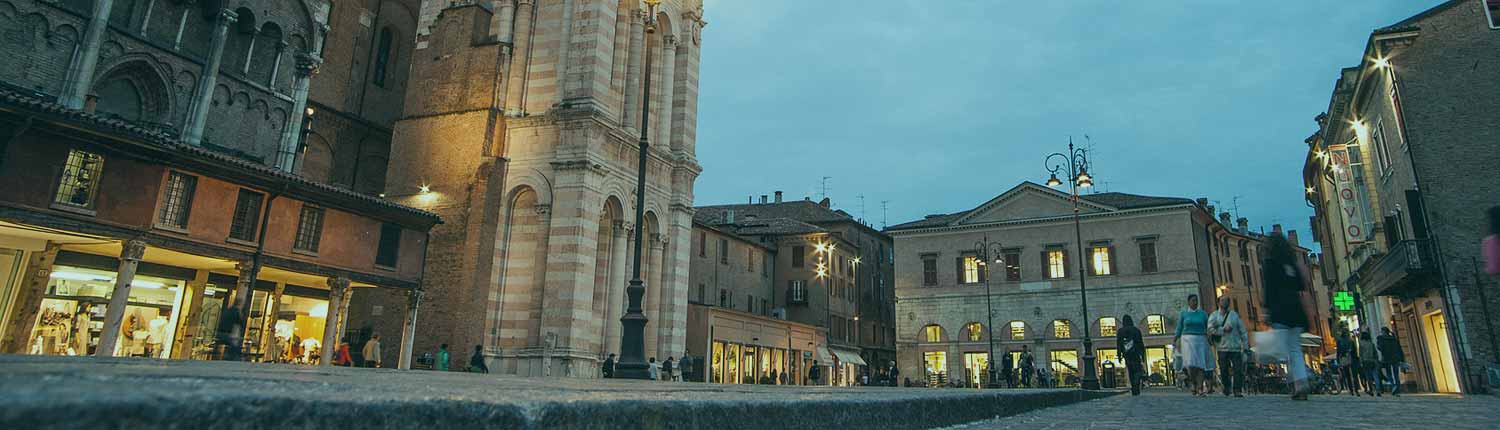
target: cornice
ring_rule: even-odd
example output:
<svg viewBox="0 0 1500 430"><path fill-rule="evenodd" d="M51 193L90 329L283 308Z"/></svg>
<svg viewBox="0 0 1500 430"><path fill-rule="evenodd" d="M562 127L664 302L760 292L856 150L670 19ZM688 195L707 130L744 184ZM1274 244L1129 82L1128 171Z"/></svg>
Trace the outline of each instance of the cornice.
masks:
<svg viewBox="0 0 1500 430"><path fill-rule="evenodd" d="M889 231L887 234L893 237L935 233L965 231L1002 227L1070 221L1072 214L1046 217L970 224L942 226ZM1102 218L1140 215L1158 212L1166 212L1194 208L1194 204L1185 203L1174 205L1136 209L1080 214L1080 219Z"/></svg>

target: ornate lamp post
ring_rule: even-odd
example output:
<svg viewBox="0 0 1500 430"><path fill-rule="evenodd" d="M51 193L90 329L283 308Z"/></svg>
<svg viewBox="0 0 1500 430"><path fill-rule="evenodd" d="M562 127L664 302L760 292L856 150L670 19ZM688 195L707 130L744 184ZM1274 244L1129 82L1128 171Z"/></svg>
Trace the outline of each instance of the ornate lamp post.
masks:
<svg viewBox="0 0 1500 430"><path fill-rule="evenodd" d="M831 278L829 270L836 246L831 243L821 242L815 245L815 252L818 257L816 266L815 277L825 282L825 313L827 329L825 334L830 350L834 339L831 306L834 297L831 282ZM830 380L830 385L834 385L838 379L837 373L839 366L835 363L838 359L834 356L834 361L829 362L830 370L829 374Z"/></svg>
<svg viewBox="0 0 1500 430"><path fill-rule="evenodd" d="M1082 343L1083 354L1081 366L1083 373L1081 380L1081 388L1091 390L1099 390L1099 383L1094 365L1095 358L1091 338L1092 333L1087 301L1086 282L1087 271L1085 261L1086 256L1081 238L1080 210L1079 205L1079 190L1093 185L1093 180L1087 172L1088 159L1084 150L1075 147L1070 138L1067 153L1055 153L1048 155L1044 161L1044 165L1051 174L1046 184L1052 188L1063 184L1058 177L1058 173L1065 173L1069 179L1068 183L1072 198L1075 235L1077 241L1079 268L1078 280L1080 289L1081 309L1085 328Z"/></svg>
<svg viewBox="0 0 1500 430"><path fill-rule="evenodd" d="M644 356L644 329L648 319L643 312L642 299L646 288L641 277L641 257L643 249L643 240L645 187L649 144L648 138L651 73L651 50L647 48L644 60L641 125L638 146L638 163L634 233L634 252L632 264L632 277L626 290L628 304L625 314L621 317L622 331L620 359L616 366L616 377L627 379L650 379L649 368ZM656 9L661 0L644 0L649 9L645 25L647 41L654 32Z"/></svg>
<svg viewBox="0 0 1500 430"><path fill-rule="evenodd" d="M986 367L987 381L985 387L993 387L996 381L994 368L993 313L991 287L991 279L994 275L987 269L993 266L987 263L992 257L995 264L1004 268L1004 264L1002 246L1000 242L991 242L986 232L981 240L975 244L976 259L979 266L979 270L984 271L984 280L986 296L986 312L987 316L986 329L988 348Z"/></svg>

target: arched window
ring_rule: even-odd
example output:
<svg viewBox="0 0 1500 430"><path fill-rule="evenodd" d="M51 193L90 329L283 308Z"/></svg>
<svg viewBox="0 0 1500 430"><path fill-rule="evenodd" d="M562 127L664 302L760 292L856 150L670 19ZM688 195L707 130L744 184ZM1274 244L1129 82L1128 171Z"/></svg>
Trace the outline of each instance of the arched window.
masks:
<svg viewBox="0 0 1500 430"><path fill-rule="evenodd" d="M279 67L278 59L283 49L282 31L276 23L266 22L256 34L246 75L252 81L260 84L269 86L273 85L273 78L277 67Z"/></svg>
<svg viewBox="0 0 1500 430"><path fill-rule="evenodd" d="M376 86L385 87L389 62L391 61L392 47L394 35L390 27L385 27L380 30L378 37L376 53L373 65L372 81Z"/></svg>
<svg viewBox="0 0 1500 430"><path fill-rule="evenodd" d="M1069 321L1060 319L1053 322L1054 337L1060 339L1071 338L1071 325Z"/></svg>
<svg viewBox="0 0 1500 430"><path fill-rule="evenodd" d="M924 327L924 333L927 342L934 343L942 341L942 328L937 325L929 325Z"/></svg>
<svg viewBox="0 0 1500 430"><path fill-rule="evenodd" d="M1145 322L1147 335L1158 335L1165 334L1165 328L1163 315L1158 314L1146 315Z"/></svg>
<svg viewBox="0 0 1500 430"><path fill-rule="evenodd" d="M1024 340L1026 335L1026 324L1022 321L1017 320L1009 322L1010 330L1010 338L1013 340Z"/></svg>
<svg viewBox="0 0 1500 430"><path fill-rule="evenodd" d="M122 76L109 80L99 87L96 93L98 98L96 109L101 112L115 115L127 121L143 121L143 103L141 93L134 83Z"/></svg>
<svg viewBox="0 0 1500 430"><path fill-rule="evenodd" d="M983 325L977 322L972 322L966 325L967 336L970 341L978 341L982 340L983 334Z"/></svg>
<svg viewBox="0 0 1500 430"><path fill-rule="evenodd" d="M1098 321L1100 336L1105 337L1114 337L1117 333L1117 322L1115 317L1101 317Z"/></svg>

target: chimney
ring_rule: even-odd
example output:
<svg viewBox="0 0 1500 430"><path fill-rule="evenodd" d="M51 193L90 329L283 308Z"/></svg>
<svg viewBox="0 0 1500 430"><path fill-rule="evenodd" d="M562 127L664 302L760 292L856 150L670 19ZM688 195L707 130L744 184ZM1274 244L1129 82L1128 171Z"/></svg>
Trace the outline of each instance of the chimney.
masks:
<svg viewBox="0 0 1500 430"><path fill-rule="evenodd" d="M1209 200L1206 198L1197 198L1196 201L1197 205L1201 207L1212 207L1208 205Z"/></svg>
<svg viewBox="0 0 1500 430"><path fill-rule="evenodd" d="M748 204L753 204L755 203L753 194L752 196L748 196Z"/></svg>
<svg viewBox="0 0 1500 430"><path fill-rule="evenodd" d="M1219 220L1224 226L1229 227L1232 225L1231 216L1228 212L1220 212L1219 215Z"/></svg>
<svg viewBox="0 0 1500 430"><path fill-rule="evenodd" d="M825 208L830 208L831 206L831 202L829 198L825 197L819 201L819 205L820 205Z"/></svg>
<svg viewBox="0 0 1500 430"><path fill-rule="evenodd" d="M731 208L725 211L725 224L734 224L734 212Z"/></svg>
<svg viewBox="0 0 1500 430"><path fill-rule="evenodd" d="M1273 224L1272 229L1272 233L1275 234L1284 234L1283 231L1282 226L1279 224Z"/></svg>
<svg viewBox="0 0 1500 430"><path fill-rule="evenodd" d="M1236 219L1237 228L1237 232L1238 231L1243 234L1248 233L1248 219L1243 217Z"/></svg>
<svg viewBox="0 0 1500 430"><path fill-rule="evenodd" d="M1214 205L1209 204L1204 206L1207 213L1211 216L1214 216L1216 208Z"/></svg>
<svg viewBox="0 0 1500 430"><path fill-rule="evenodd" d="M1297 231L1295 230L1291 230L1287 232L1287 239L1290 244L1294 246L1299 246Z"/></svg>
<svg viewBox="0 0 1500 430"><path fill-rule="evenodd" d="M762 204L766 204L768 201L768 196L766 195L761 195L760 198L760 203Z"/></svg>
<svg viewBox="0 0 1500 430"><path fill-rule="evenodd" d="M783 202L783 192L781 191L775 191L774 194L774 203L778 203L778 204Z"/></svg>

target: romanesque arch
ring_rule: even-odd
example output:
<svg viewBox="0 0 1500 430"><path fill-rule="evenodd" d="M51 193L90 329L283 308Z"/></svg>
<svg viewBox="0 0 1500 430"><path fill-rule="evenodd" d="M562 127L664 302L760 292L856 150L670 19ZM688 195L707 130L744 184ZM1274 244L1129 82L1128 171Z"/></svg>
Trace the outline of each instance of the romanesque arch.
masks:
<svg viewBox="0 0 1500 430"><path fill-rule="evenodd" d="M504 266L502 273L499 348L510 350L536 345L540 340L546 266L547 230L549 206L541 203L536 190L529 186L516 187L511 193L504 211L501 240Z"/></svg>
<svg viewBox="0 0 1500 430"><path fill-rule="evenodd" d="M103 115L108 115L134 122L169 123L173 110L173 93L167 77L168 73L146 56L127 56L104 70L94 82L92 92L97 98L96 110Z"/></svg>
<svg viewBox="0 0 1500 430"><path fill-rule="evenodd" d="M593 330L599 333L600 355L618 351L618 341L609 342L610 336L618 337L618 309L624 308L619 299L623 297L625 261L625 249L626 237L623 230L623 206L618 198L610 196L604 200L598 223L594 282L595 286L592 305L594 315L604 316L599 320L595 320Z"/></svg>

